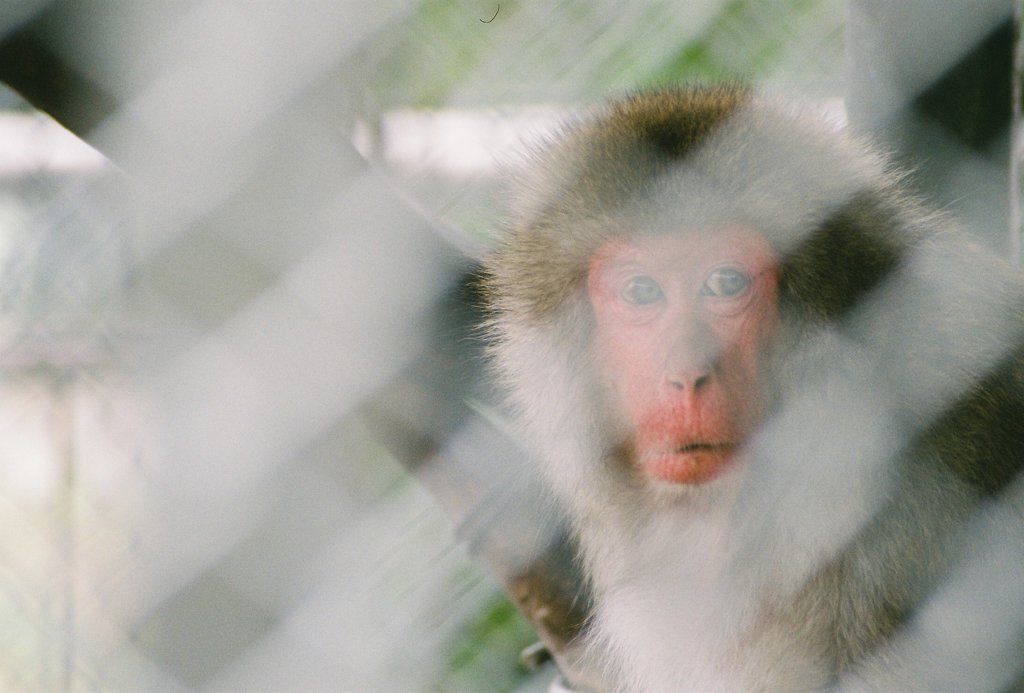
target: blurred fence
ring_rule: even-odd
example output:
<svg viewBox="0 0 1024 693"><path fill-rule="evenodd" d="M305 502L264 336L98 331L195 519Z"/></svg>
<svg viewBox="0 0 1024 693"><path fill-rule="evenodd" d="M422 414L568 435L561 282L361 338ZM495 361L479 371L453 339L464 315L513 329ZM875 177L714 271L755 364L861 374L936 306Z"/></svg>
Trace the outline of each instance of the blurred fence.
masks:
<svg viewBox="0 0 1024 693"><path fill-rule="evenodd" d="M883 131L912 159L924 148L938 161L919 178L926 191L982 228L987 242L1008 247L1019 237L1008 207L1020 184L1007 176L1011 134L1004 120L975 141L908 106L980 45L1005 54L1014 36L1002 3L902 4L923 14L893 25L879 2L826 0L659 2L378 2L192 0L176 3L33 1L14 4L0 13L0 78L76 133L72 135L9 89L0 94L0 573L0 688L13 691L252 690L543 690L551 672L529 676L516 655L536 638L480 561L499 571L516 549L491 544L503 508L533 493L520 483L521 455L494 414L495 396L482 379L462 282L500 223L500 165L512 168L524 141L543 135L566 107L645 84L738 77L823 100L852 95L851 117ZM893 58L890 27L917 28L904 57ZM971 98L956 82L926 103Z"/></svg>

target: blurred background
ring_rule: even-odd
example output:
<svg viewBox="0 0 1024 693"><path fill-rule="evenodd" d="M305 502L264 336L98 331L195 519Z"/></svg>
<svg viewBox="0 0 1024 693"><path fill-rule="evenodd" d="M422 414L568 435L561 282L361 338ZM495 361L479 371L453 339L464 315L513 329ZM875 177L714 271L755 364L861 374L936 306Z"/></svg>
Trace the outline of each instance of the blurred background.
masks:
<svg viewBox="0 0 1024 693"><path fill-rule="evenodd" d="M541 635L557 649L570 637L587 607L561 563L559 517L541 498L481 369L472 280L475 264L500 229L507 180L515 178L525 150L551 132L571 109L646 86L739 79L820 104L835 119L880 138L915 171L910 182L937 205L957 214L981 241L1012 260L1020 258L1019 3L1006 0L672 0L543 2L539 0L176 0L5 0L0 21L0 691L546 691L553 670L525 667L518 654Z"/></svg>

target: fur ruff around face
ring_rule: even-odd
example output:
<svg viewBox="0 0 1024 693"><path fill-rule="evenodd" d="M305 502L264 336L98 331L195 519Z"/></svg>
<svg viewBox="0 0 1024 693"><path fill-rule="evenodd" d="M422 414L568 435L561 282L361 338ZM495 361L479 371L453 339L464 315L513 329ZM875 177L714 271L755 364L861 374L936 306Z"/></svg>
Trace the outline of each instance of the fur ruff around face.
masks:
<svg viewBox="0 0 1024 693"><path fill-rule="evenodd" d="M901 190L900 178L871 147L804 111L736 87L642 93L580 117L534 158L534 174L519 193L507 231L485 268L494 371L507 390L513 414L555 493L571 516L583 565L596 597L588 661L599 664L610 691L814 690L848 679L879 687L928 688L928 664L908 658L904 640L919 609L965 556L964 534L982 500L1004 496L1024 463L1024 289L1019 272L968 242L948 219L925 209ZM595 352L595 313L585 287L594 253L610 242L740 226L757 229L777 261L778 330L759 355L764 415L742 446L736 470L703 485L660 483L641 475L622 452L634 425L609 396L610 375ZM1024 533L1009 520L1002 526L1016 542ZM1007 514L1024 524L1016 495Z"/></svg>

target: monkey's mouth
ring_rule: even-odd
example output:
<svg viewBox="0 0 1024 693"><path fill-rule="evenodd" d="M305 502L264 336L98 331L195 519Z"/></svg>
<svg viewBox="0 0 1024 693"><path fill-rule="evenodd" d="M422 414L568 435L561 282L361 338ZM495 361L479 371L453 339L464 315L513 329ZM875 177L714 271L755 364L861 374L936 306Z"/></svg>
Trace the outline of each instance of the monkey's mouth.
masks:
<svg viewBox="0 0 1024 693"><path fill-rule="evenodd" d="M663 447L652 451L641 458L641 467L648 476L659 481L677 484L697 485L709 482L717 478L727 470L735 456L737 445L732 442L715 442L693 441L669 447Z"/></svg>
<svg viewBox="0 0 1024 693"><path fill-rule="evenodd" d="M679 454L683 454L693 452L706 450L710 451L721 450L732 450L736 444L726 442L718 443L694 442L677 446L672 452Z"/></svg>

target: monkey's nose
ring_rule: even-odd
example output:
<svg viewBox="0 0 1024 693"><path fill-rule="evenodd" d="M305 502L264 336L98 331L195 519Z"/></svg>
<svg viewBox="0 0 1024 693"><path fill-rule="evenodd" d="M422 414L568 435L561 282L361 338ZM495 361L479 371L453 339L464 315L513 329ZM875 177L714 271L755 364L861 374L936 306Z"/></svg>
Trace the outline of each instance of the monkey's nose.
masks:
<svg viewBox="0 0 1024 693"><path fill-rule="evenodd" d="M668 348L664 355L663 365L665 381L673 390L687 390L698 391L709 383L720 346L713 332L704 321L689 315L682 315L677 318L679 328L675 333L667 333L665 337Z"/></svg>
<svg viewBox="0 0 1024 693"><path fill-rule="evenodd" d="M689 390L698 391L709 383L712 377L715 352L714 346L708 339L706 343L695 344L691 341L682 348L677 348L668 355L664 368L665 380L670 387L675 390Z"/></svg>

